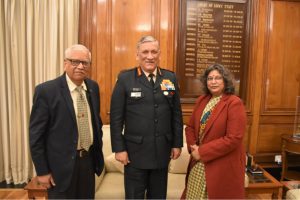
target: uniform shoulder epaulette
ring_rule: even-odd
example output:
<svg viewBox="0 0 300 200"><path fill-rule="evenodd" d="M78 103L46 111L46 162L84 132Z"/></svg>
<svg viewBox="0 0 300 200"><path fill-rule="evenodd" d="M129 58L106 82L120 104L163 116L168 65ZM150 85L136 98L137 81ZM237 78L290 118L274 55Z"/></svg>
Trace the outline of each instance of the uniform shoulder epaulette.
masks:
<svg viewBox="0 0 300 200"><path fill-rule="evenodd" d="M127 72L132 71L136 69L136 67L133 68L125 69L124 69L119 72L119 74L121 74Z"/></svg>
<svg viewBox="0 0 300 200"><path fill-rule="evenodd" d="M160 70L169 72L174 73L174 71L168 69L160 68Z"/></svg>

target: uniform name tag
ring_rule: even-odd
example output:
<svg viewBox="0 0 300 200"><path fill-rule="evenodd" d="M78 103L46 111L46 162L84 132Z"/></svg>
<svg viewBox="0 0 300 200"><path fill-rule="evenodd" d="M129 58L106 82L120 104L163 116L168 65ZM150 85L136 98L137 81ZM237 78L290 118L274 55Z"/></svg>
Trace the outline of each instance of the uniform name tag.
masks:
<svg viewBox="0 0 300 200"><path fill-rule="evenodd" d="M141 92L131 92L130 97L141 97Z"/></svg>

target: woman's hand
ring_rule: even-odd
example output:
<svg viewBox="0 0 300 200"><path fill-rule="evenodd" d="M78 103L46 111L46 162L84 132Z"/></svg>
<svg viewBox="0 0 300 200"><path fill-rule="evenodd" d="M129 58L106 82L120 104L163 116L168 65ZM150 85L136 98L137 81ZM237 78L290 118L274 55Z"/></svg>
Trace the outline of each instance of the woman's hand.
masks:
<svg viewBox="0 0 300 200"><path fill-rule="evenodd" d="M201 159L200 156L198 149L199 149L199 146L194 144L195 145L190 145L191 150L191 154L194 159L195 160L199 161Z"/></svg>

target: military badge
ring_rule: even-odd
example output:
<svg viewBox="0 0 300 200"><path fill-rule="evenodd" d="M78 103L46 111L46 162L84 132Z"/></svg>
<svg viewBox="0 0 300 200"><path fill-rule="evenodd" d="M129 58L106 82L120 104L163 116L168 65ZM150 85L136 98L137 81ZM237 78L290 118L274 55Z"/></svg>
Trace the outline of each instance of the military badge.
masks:
<svg viewBox="0 0 300 200"><path fill-rule="evenodd" d="M161 84L160 84L162 92L163 91L174 91L175 89L175 87L173 83L168 79L163 79ZM163 93L166 95L168 94Z"/></svg>

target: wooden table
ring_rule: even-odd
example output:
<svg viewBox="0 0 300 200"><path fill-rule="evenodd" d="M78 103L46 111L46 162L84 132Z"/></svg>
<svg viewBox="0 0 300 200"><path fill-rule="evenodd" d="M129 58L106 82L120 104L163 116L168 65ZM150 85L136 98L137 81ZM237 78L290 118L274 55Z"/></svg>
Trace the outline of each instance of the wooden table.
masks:
<svg viewBox="0 0 300 200"><path fill-rule="evenodd" d="M35 177L33 178L32 178L30 182L24 187L25 191L26 189L28 193L28 199L47 199L48 197L47 193L47 189L43 186L39 184L38 185L37 178Z"/></svg>
<svg viewBox="0 0 300 200"><path fill-rule="evenodd" d="M246 194L246 195L253 194L267 194L271 193L272 197L272 199L281 199L282 197L282 184L266 171L261 167L259 166L257 167L263 171L263 174L261 175L251 175L251 173L247 172L247 174L249 178L249 185L245 188Z"/></svg>
<svg viewBox="0 0 300 200"><path fill-rule="evenodd" d="M289 165L287 157L287 153L297 154L300 155L300 138L296 138L291 135L284 134L281 136L282 142L282 168L281 181L288 180L300 180L300 173L295 171L289 170L288 169Z"/></svg>

